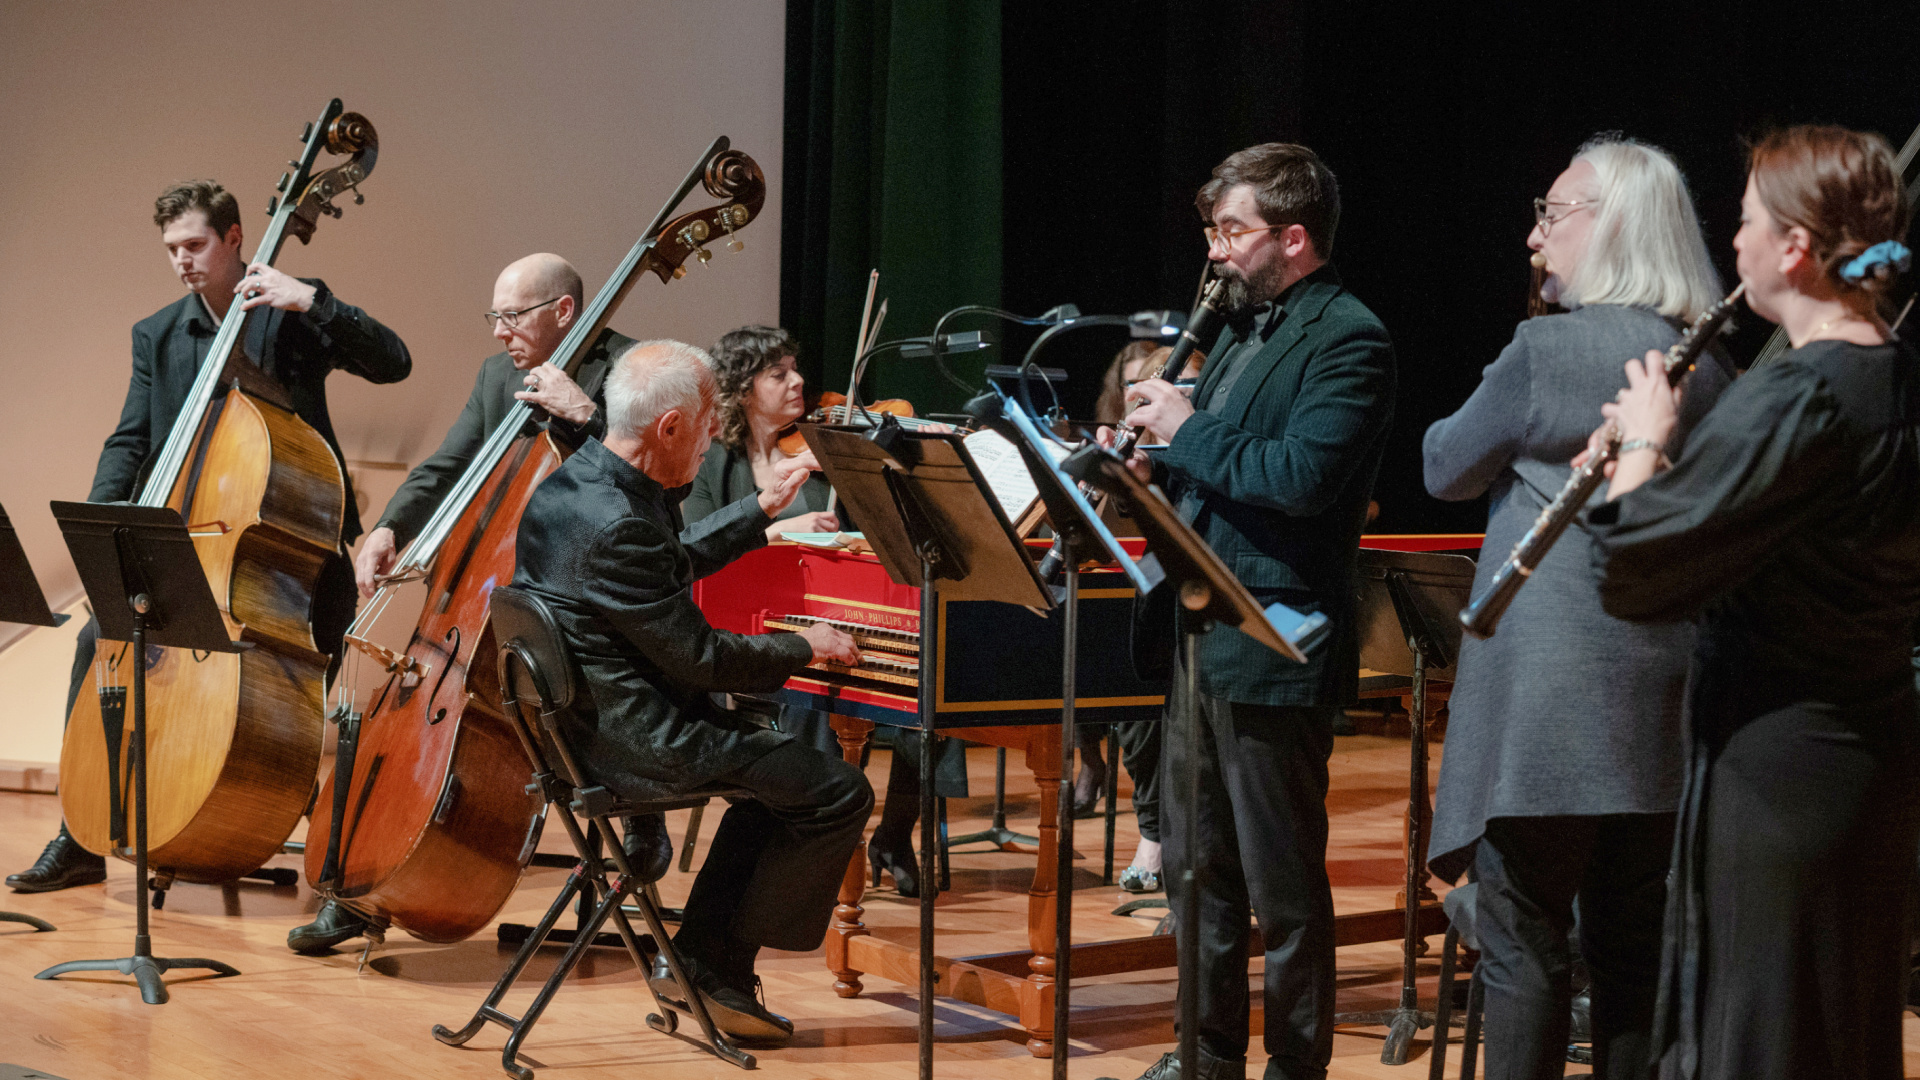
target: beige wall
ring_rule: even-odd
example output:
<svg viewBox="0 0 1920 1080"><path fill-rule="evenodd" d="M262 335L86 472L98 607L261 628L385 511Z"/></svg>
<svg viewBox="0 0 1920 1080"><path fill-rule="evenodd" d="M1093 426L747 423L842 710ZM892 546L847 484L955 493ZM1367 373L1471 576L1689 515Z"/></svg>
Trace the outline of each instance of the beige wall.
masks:
<svg viewBox="0 0 1920 1080"><path fill-rule="evenodd" d="M734 324L776 319L783 12L777 0L490 2L166 3L10 4L0 45L0 321L5 390L0 393L0 494L56 607L77 594L77 580L46 507L50 499L85 497L101 442L116 421L127 381L129 325L180 296L150 221L152 197L173 179L213 176L240 197L249 252L265 223L264 206L302 127L332 95L371 119L381 136L380 158L361 205L323 222L310 248L290 243L279 264L291 273L318 277L401 333L416 358L411 379L387 388L337 374L328 385L339 439L348 458L417 461L429 453L464 401L477 360L496 349L481 318L495 273L508 260L538 249L566 254L596 290L692 161L717 133L758 159L774 188L764 217L745 232L746 247L667 287L648 276L614 321L627 334L682 337L704 344Z"/></svg>
<svg viewBox="0 0 1920 1080"><path fill-rule="evenodd" d="M497 349L482 319L497 269L524 253L551 249L572 259L595 291L702 149L721 133L760 162L772 188L764 216L744 233L745 253L716 252L713 263L666 287L648 275L613 322L626 334L681 337L704 345L735 324L777 319L783 6L775 0L476 2L203 3L8 4L0 59L0 496L56 609L79 597L77 578L46 507L49 500L85 498L102 441L117 420L129 375L129 326L181 295L150 222L152 197L177 178L215 177L240 197L249 253L264 226L266 202L302 127L334 95L375 123L382 149L362 207L346 204L343 220L324 219L310 247L290 242L278 265L295 275L324 277L342 298L364 307L406 339L415 359L410 380L381 388L340 373L328 383L334 421L348 459L419 461L432 450L466 398L477 361ZM64 681L64 662L44 677ZM19 630L0 625L0 644Z"/></svg>

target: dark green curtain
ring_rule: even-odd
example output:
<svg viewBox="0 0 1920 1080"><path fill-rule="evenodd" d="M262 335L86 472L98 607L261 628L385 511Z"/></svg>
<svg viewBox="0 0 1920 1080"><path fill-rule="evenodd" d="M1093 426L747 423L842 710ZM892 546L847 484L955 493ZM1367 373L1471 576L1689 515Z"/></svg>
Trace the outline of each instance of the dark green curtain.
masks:
<svg viewBox="0 0 1920 1080"><path fill-rule="evenodd" d="M879 296L890 301L884 337L927 335L942 312L964 304L999 303L1002 255L1001 4L993 0L788 0L781 321L800 338L810 390L846 390L870 270L881 271ZM871 364L862 397L907 397L923 412L953 410L964 396L926 361L883 357ZM949 360L962 378L977 385L984 354Z"/></svg>

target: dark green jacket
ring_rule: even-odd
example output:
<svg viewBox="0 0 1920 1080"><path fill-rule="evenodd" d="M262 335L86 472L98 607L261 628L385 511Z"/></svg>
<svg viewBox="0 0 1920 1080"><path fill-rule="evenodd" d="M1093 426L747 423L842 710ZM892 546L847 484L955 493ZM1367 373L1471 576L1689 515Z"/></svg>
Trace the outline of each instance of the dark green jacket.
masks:
<svg viewBox="0 0 1920 1080"><path fill-rule="evenodd" d="M1155 465L1166 473L1175 506L1189 490L1200 496L1191 524L1263 606L1276 601L1305 612L1325 612L1331 623L1331 635L1313 650L1306 664L1294 664L1235 629L1219 627L1201 639L1197 680L1202 693L1252 704L1340 706L1356 701L1359 648L1356 620L1357 550L1373 485L1392 422L1397 363L1387 331L1371 311L1343 287L1331 264L1298 282L1284 297L1285 318L1232 386L1224 411L1217 416L1202 408L1183 424ZM1231 329L1215 345L1193 398L1204 406L1225 365L1217 362L1236 340Z"/></svg>
<svg viewBox="0 0 1920 1080"><path fill-rule="evenodd" d="M412 470L391 499L376 526L394 530L397 546L404 548L421 530L516 402L514 395L524 386L524 376L504 351L483 360L467 403L436 452ZM596 413L582 426L549 417L548 429L566 449L576 448L588 437L601 437L605 431L603 384L609 357L632 343L631 339L605 328L578 368L575 380L596 404Z"/></svg>

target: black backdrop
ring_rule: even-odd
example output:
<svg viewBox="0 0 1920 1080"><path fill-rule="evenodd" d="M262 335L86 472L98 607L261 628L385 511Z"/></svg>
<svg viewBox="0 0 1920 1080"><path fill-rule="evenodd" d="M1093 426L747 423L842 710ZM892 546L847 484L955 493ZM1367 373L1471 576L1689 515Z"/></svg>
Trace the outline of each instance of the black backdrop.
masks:
<svg viewBox="0 0 1920 1080"><path fill-rule="evenodd" d="M1116 5L1007 3L1003 10L1004 304L1029 314L1068 301L1091 313L1189 306L1205 255L1191 195L1220 157L1246 144L1283 138L1311 144L1340 176L1345 207L1334 256L1347 285L1380 315L1397 343L1401 378L1395 430L1375 494L1383 509L1378 532L1480 531L1485 503L1445 504L1424 494L1419 453L1421 433L1463 401L1524 314L1531 197L1542 194L1584 138L1615 129L1671 150L1691 182L1717 265L1730 283L1745 138L1775 125L1821 121L1880 131L1898 147L1920 120L1920 3L1593 3L1578 5L1367 4L1294 0L1220 0L1207 4L1143 1ZM1062 337L1046 358L1074 374L1068 405L1087 416L1104 362L1123 340L1090 332ZM1749 317L1728 343L1742 364L1758 350L1770 328Z"/></svg>

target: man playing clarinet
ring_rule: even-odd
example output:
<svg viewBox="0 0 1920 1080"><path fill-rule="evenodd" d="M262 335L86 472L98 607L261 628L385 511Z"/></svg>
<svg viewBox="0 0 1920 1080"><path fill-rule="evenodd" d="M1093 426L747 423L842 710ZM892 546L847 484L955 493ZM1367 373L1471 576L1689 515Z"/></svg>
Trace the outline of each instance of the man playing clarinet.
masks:
<svg viewBox="0 0 1920 1080"><path fill-rule="evenodd" d="M1136 473L1164 485L1182 514L1259 601L1327 615L1334 632L1303 664L1291 663L1234 628L1217 628L1201 639L1197 672L1199 806L1182 804L1184 786L1162 783L1164 860L1173 910L1182 910L1183 871L1196 870L1201 925L1177 930L1199 935L1198 981L1179 992L1198 995L1199 1061L1188 1064L1169 1052L1141 1080L1243 1080L1249 1039L1248 948L1250 911L1264 943L1264 1035L1268 1080L1324 1078L1331 1055L1334 1005L1334 916L1326 868L1328 767L1336 712L1357 699L1358 644L1355 607L1358 544L1392 416L1396 378L1393 348L1379 319L1343 287L1329 259L1341 208L1335 176L1310 149L1274 142L1236 152L1219 165L1197 197L1215 270L1227 283L1224 329L1190 398L1167 381L1147 379L1129 390L1141 402L1129 422L1167 445L1129 461ZM1193 815L1197 848L1186 848L1187 816Z"/></svg>

